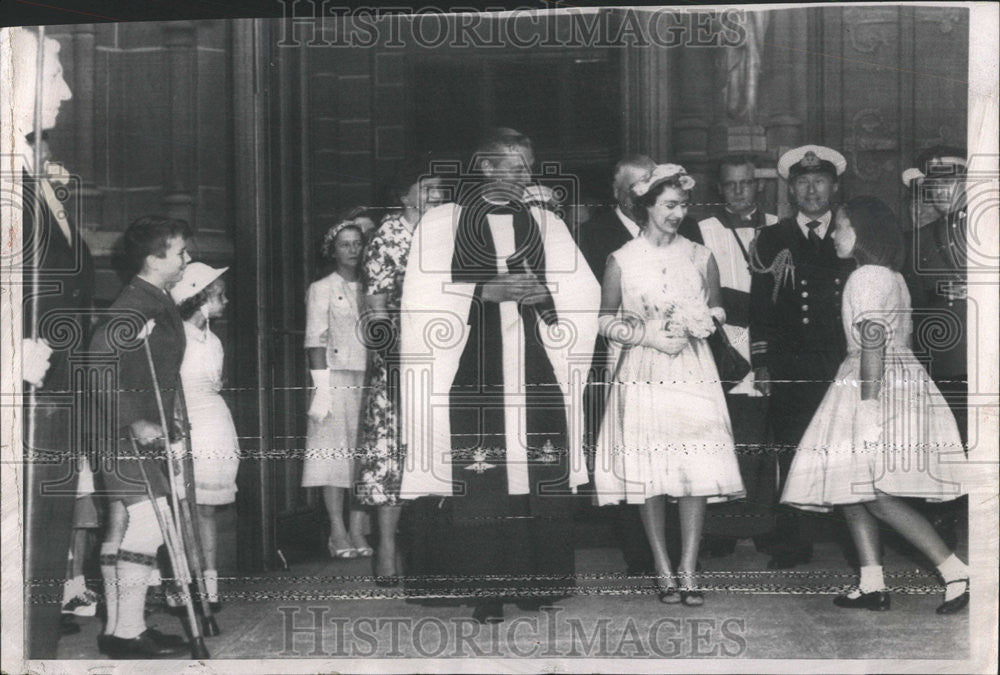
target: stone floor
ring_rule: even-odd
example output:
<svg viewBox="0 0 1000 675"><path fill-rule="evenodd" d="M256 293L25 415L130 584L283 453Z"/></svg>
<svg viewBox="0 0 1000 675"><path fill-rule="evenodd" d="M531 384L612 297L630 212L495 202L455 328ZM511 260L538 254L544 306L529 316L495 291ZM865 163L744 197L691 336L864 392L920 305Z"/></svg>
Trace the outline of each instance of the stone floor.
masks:
<svg viewBox="0 0 1000 675"><path fill-rule="evenodd" d="M505 623L485 626L473 623L468 607L425 607L406 604L399 589L378 589L372 584L370 559L342 561L312 560L266 576L227 578L222 583L224 610L217 616L223 634L205 641L214 659L416 657L681 658L806 659L954 659L967 657L969 646L968 613L943 618L934 613L943 592L932 574L908 554L886 547L886 580L892 591L892 610L882 613L836 609L831 598L855 581L839 547L832 542L818 543L812 563L784 572L766 572L766 557L756 551L750 541L742 541L732 556L705 559L702 583L707 589L705 605L699 608L659 604L650 579L623 577L621 552L610 547L584 547L577 550L578 593L541 612L525 612L508 605ZM100 628L98 619L81 619L82 633L62 639L59 652L62 659L99 659L94 640ZM181 632L178 620L159 611L149 616L149 624L168 632Z"/></svg>

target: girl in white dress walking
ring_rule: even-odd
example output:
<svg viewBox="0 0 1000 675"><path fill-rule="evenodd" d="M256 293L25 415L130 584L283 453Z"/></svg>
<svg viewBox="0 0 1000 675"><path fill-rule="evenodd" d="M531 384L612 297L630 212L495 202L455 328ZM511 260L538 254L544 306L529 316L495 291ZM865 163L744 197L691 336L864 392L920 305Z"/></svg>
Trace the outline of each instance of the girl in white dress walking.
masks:
<svg viewBox="0 0 1000 675"><path fill-rule="evenodd" d="M677 230L687 211L688 197L694 182L680 165L662 164L632 187L643 232L609 257L602 289L600 319L601 333L624 346L612 384L597 447L595 482L600 505L625 501L638 504L656 567L661 602L703 605L702 593L696 590L695 574L706 503L744 496L725 399L707 337L715 330L713 316L724 322L718 268L708 249L679 235ZM676 570L681 590L680 595L665 540L665 501L669 498L679 501L683 550Z"/></svg>
<svg viewBox="0 0 1000 675"><path fill-rule="evenodd" d="M968 568L945 544L931 524L901 497L940 501L954 500L963 494L962 471L966 462L956 422L945 400L911 350L912 316L908 289L899 271L905 252L893 212L880 199L864 196L850 200L837 211L833 236L839 257L855 257L859 266L848 279L843 292L843 324L849 352L800 443L789 472L781 501L803 509L827 511L839 505L844 513L861 563L859 587L834 599L836 606L881 611L891 607L882 572L879 536L879 520L893 528L932 561L945 583L945 599L936 612L950 615L965 607L969 599Z"/></svg>
<svg viewBox="0 0 1000 675"><path fill-rule="evenodd" d="M223 274L229 268L215 269L203 263L195 262L186 267L183 278L172 288L171 293L184 324L186 346L180 371L191 432L191 443L198 517L205 562L204 578L209 602L218 604L217 540L218 536L216 516L219 508L235 501L240 448L231 412L220 394L223 382L224 351L220 340L210 328L210 320L222 317L228 302Z"/></svg>

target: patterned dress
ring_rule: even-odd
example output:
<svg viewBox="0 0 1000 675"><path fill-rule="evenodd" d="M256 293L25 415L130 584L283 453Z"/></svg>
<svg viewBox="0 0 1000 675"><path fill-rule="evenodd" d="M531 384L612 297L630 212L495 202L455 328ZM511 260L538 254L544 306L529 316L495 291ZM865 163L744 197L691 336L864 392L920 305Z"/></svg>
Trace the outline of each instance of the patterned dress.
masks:
<svg viewBox="0 0 1000 675"><path fill-rule="evenodd" d="M401 445L396 392L390 388L390 377L398 377L397 355L398 351L399 319L398 314L402 295L403 281L413 234L412 228L399 213L386 216L364 251L365 295L384 295L393 326L391 336L381 348L372 350L369 368L369 388L363 411L361 468L356 493L360 503L367 505L395 505L399 500L401 475L405 450Z"/></svg>

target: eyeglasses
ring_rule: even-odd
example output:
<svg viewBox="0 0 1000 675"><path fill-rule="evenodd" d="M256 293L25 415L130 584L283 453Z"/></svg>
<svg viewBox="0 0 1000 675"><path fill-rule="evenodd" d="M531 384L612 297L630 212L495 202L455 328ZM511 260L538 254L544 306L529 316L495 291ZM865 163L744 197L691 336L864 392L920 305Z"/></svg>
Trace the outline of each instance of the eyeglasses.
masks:
<svg viewBox="0 0 1000 675"><path fill-rule="evenodd" d="M732 181L727 181L720 184L723 190L742 190L755 187L756 183L755 178L750 180Z"/></svg>

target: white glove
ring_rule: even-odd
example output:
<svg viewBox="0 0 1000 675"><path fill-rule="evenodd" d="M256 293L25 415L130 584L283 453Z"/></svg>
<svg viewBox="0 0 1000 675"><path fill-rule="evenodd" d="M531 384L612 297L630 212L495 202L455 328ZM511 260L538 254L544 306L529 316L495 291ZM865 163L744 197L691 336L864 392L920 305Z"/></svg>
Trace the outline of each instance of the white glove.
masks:
<svg viewBox="0 0 1000 675"><path fill-rule="evenodd" d="M329 385L329 372L326 370L310 370L314 388L313 398L308 412L308 416L315 421L319 422L326 418L330 413L332 404L331 391Z"/></svg>
<svg viewBox="0 0 1000 675"><path fill-rule="evenodd" d="M857 407L853 421L852 435L855 452L864 450L867 445L878 444L883 440L884 414L881 401L874 399L860 401Z"/></svg>
<svg viewBox="0 0 1000 675"><path fill-rule="evenodd" d="M22 374L23 380L36 387L41 387L50 366L50 358L52 350L44 339L23 339L22 344Z"/></svg>
<svg viewBox="0 0 1000 675"><path fill-rule="evenodd" d="M685 335L671 335L663 329L663 320L658 321L650 321L645 323L639 343L644 346L656 349L669 355L674 356L681 352L689 343L689 338Z"/></svg>

